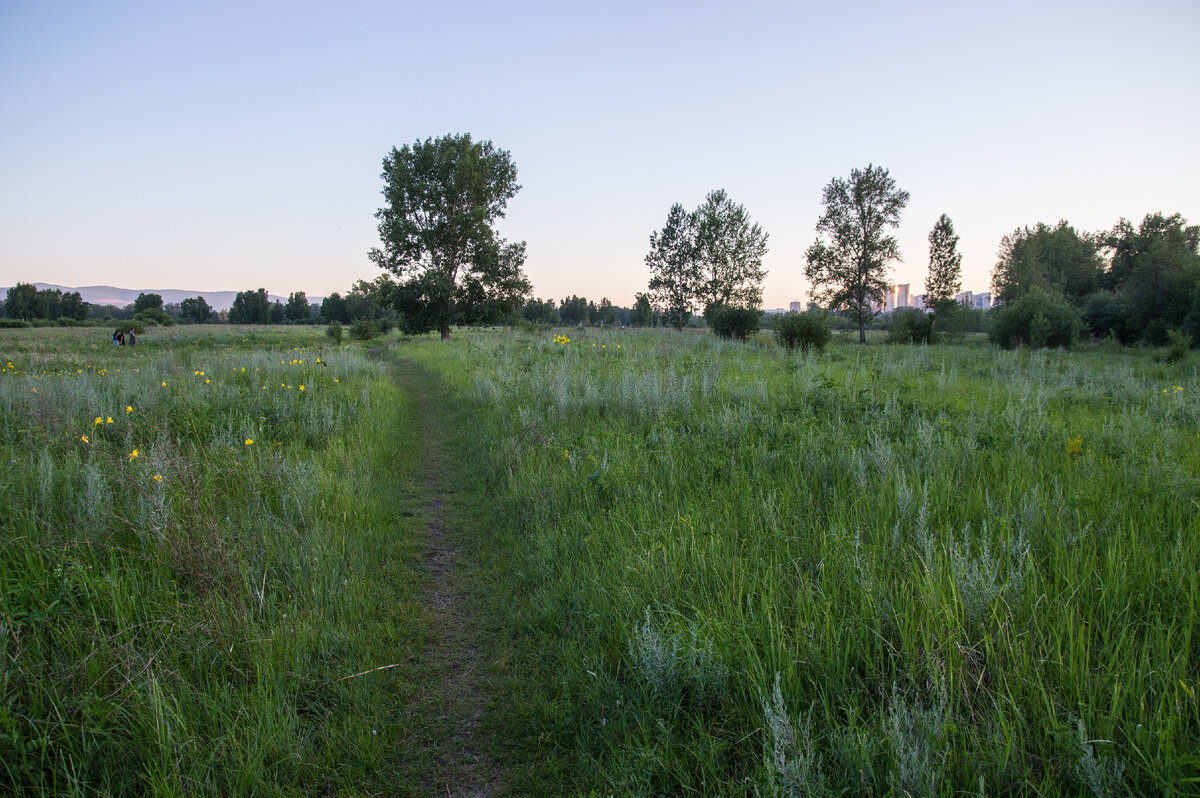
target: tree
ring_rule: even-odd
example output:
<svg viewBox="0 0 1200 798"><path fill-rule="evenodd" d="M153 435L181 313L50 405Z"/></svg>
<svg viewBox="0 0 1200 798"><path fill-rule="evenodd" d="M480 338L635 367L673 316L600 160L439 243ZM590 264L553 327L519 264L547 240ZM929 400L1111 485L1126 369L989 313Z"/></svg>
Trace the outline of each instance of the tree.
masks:
<svg viewBox="0 0 1200 798"><path fill-rule="evenodd" d="M521 315L527 322L552 325L558 322L559 317L555 302L552 298L544 300L537 298L531 298L524 305Z"/></svg>
<svg viewBox="0 0 1200 798"><path fill-rule="evenodd" d="M269 316L268 320L270 324L282 324L286 318L286 312L283 304L280 300L276 300L270 305L269 312Z"/></svg>
<svg viewBox="0 0 1200 798"><path fill-rule="evenodd" d="M766 274L761 261L766 253L768 235L756 224L752 224L743 205L734 203L723 189L711 191L693 214L694 255L699 276L696 298L707 318L716 307L759 308L762 302L761 284Z"/></svg>
<svg viewBox="0 0 1200 798"><path fill-rule="evenodd" d="M265 289L261 288L256 291L242 291L237 294L229 312L229 322L236 324L264 324L270 322L271 308L271 303Z"/></svg>
<svg viewBox="0 0 1200 798"><path fill-rule="evenodd" d="M208 322L213 315L213 310L202 296L183 299L180 304L180 314L182 322L193 324L202 324Z"/></svg>
<svg viewBox="0 0 1200 798"><path fill-rule="evenodd" d="M154 293L143 293L138 295L134 302L134 314L148 310L163 310L163 299L161 295Z"/></svg>
<svg viewBox="0 0 1200 798"><path fill-rule="evenodd" d="M1081 304L1085 297L1100 287L1103 268L1098 252L1098 243L1093 237L1079 233L1064 220L1054 228L1040 222L1033 228L1020 228L1002 239L997 263L993 271L992 286L997 302L1004 304L1012 303L1035 286L1051 293L1059 293L1075 304Z"/></svg>
<svg viewBox="0 0 1200 798"><path fill-rule="evenodd" d="M943 213L935 224L928 237L930 252L929 274L926 282L927 304L940 313L955 303L955 296L961 289L961 267L962 255L956 250L959 237L955 232L950 218Z"/></svg>
<svg viewBox="0 0 1200 798"><path fill-rule="evenodd" d="M34 284L24 283L17 283L16 285L8 289L5 302L5 312L8 317L28 321L37 317L38 301L38 291Z"/></svg>
<svg viewBox="0 0 1200 798"><path fill-rule="evenodd" d="M1147 330L1156 331L1156 337L1164 335L1167 328L1180 328L1190 313L1193 293L1200 284L1200 227L1188 225L1179 213L1168 216L1156 213L1146 215L1136 231L1126 219L1121 219L1112 231L1101 237L1101 246L1112 254L1111 266L1103 279L1106 285L1114 290L1124 305L1127 313L1123 328L1127 338L1135 339Z"/></svg>
<svg viewBox="0 0 1200 798"><path fill-rule="evenodd" d="M516 168L508 152L496 149L490 141L473 142L469 134L419 141L392 151L383 161L384 198L387 204L376 213L382 247L370 250L371 261L398 277L407 277L412 284L396 297L406 303L401 311L439 330L443 340L448 339L456 311L469 310L472 303L511 300L513 291L520 291L525 244L506 244L492 227L504 214L507 203L519 189Z"/></svg>
<svg viewBox="0 0 1200 798"><path fill-rule="evenodd" d="M601 326L614 326L617 321L617 312L615 308L607 297L603 297L598 306L598 321Z"/></svg>
<svg viewBox="0 0 1200 798"><path fill-rule="evenodd" d="M675 202L669 210L667 220L662 230L650 235L650 250L644 260L650 270L649 291L654 304L667 324L681 330L691 318L701 279L695 255L695 217L686 212L681 204Z"/></svg>
<svg viewBox="0 0 1200 798"><path fill-rule="evenodd" d="M635 296L635 304L630 315L630 322L633 327L641 327L650 326L653 322L654 311L651 305L649 294L642 292L638 292Z"/></svg>
<svg viewBox="0 0 1200 798"><path fill-rule="evenodd" d="M304 323L310 320L312 313L305 292L299 291L290 294L285 307L285 312L287 320L298 323Z"/></svg>
<svg viewBox="0 0 1200 798"><path fill-rule="evenodd" d="M861 342L865 342L865 324L876 312L875 307L882 303L889 263L900 258L898 242L886 232L887 228L898 226L901 212L908 203L909 193L898 188L886 169L869 165L865 170L853 169L849 181L835 178L823 189L823 202L826 209L816 225L817 232L826 236L828 240L817 239L807 250L805 274L814 287L814 295L827 307L849 311L858 323Z"/></svg>
<svg viewBox="0 0 1200 798"><path fill-rule="evenodd" d="M584 298L573 295L562 300L559 307L559 317L562 324L568 326L575 326L583 324L587 319L588 301Z"/></svg>
<svg viewBox="0 0 1200 798"><path fill-rule="evenodd" d="M46 319L57 319L61 314L61 304L62 294L61 290L45 288L38 291L37 296L36 317Z"/></svg>
<svg viewBox="0 0 1200 798"><path fill-rule="evenodd" d="M345 316L345 303L339 292L333 292L324 298L321 305L320 312L322 319L327 322L343 322L347 323L351 320Z"/></svg>

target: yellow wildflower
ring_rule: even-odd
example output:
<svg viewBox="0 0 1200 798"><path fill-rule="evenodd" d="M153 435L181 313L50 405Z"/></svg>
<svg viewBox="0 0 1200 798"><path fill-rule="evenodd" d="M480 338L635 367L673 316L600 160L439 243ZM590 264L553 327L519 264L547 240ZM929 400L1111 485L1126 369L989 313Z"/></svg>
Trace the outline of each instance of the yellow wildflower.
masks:
<svg viewBox="0 0 1200 798"><path fill-rule="evenodd" d="M150 480L157 482L161 482L162 478L161 474L156 474L149 478L152 479Z"/></svg>
<svg viewBox="0 0 1200 798"><path fill-rule="evenodd" d="M96 417L94 420L94 425L99 425L103 423L102 417Z"/></svg>
<svg viewBox="0 0 1200 798"><path fill-rule="evenodd" d="M106 424L112 424L113 420L111 416L107 416L109 417L106 417Z"/></svg>
<svg viewBox="0 0 1200 798"><path fill-rule="evenodd" d="M245 445L248 446L252 445L255 441L251 438L247 438L244 442Z"/></svg>
<svg viewBox="0 0 1200 798"><path fill-rule="evenodd" d="M81 435L79 439L81 442L85 443L89 443L89 439L87 435Z"/></svg>
<svg viewBox="0 0 1200 798"><path fill-rule="evenodd" d="M299 391L303 391L305 390L305 386L301 384L298 389Z"/></svg>
<svg viewBox="0 0 1200 798"><path fill-rule="evenodd" d="M127 406L126 409L126 414L130 414L133 410L132 406Z"/></svg>
<svg viewBox="0 0 1200 798"><path fill-rule="evenodd" d="M128 456L129 461L131 462L139 456L139 450L135 448Z"/></svg>
<svg viewBox="0 0 1200 798"><path fill-rule="evenodd" d="M1083 451L1082 437L1078 436L1068 441L1067 448L1068 455L1073 458L1077 458L1081 456Z"/></svg>

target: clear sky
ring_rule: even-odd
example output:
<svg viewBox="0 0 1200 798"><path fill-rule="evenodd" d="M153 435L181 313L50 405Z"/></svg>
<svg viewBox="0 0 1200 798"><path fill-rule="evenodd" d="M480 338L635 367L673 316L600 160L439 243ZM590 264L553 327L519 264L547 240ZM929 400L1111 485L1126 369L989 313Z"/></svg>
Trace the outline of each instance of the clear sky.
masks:
<svg viewBox="0 0 1200 798"><path fill-rule="evenodd" d="M680 2L534 3L75 2L0 0L0 286L22 281L149 288L328 293L379 273L365 255L375 244L381 161L394 145L466 131L512 153L522 186L500 227L506 238L528 241L527 270L537 295L559 299L572 293L628 305L647 282L644 254L673 201L694 208L713 188L725 188L770 235L764 303L772 308L806 295L802 255L814 237L823 185L869 163L884 166L912 197L898 233L904 260L892 273L919 293L928 265L927 235L940 213L950 214L961 237L965 289L986 290L1000 238L1020 225L1065 220L1094 231L1162 209L1200 224L1200 1L1113 3Z"/></svg>

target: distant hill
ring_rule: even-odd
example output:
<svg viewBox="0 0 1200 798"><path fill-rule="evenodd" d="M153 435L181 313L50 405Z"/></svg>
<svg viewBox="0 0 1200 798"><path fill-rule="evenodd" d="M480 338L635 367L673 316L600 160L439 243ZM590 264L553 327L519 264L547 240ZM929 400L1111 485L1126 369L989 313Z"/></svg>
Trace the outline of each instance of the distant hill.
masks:
<svg viewBox="0 0 1200 798"><path fill-rule="evenodd" d="M230 310L238 291L207 291L172 289L128 289L110 286L94 286L72 287L42 283L33 283L37 289L57 289L67 293L78 291L84 301L92 304L111 305L121 307L133 303L140 293L154 293L162 296L164 303L177 303L187 298L201 296L215 311ZM288 297L267 294L272 301L278 300L285 303ZM320 303L324 297L308 296L309 303ZM8 288L0 288L1 298Z"/></svg>

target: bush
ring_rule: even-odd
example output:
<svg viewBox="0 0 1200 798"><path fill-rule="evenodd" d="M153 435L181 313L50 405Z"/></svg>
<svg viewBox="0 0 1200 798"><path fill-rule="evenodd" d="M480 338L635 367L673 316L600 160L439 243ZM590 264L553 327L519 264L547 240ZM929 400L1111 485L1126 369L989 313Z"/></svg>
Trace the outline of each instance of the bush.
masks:
<svg viewBox="0 0 1200 798"><path fill-rule="evenodd" d="M934 316L923 311L913 308L899 308L893 314L891 324L888 331L887 342L903 344L927 344L931 342L933 332Z"/></svg>
<svg viewBox="0 0 1200 798"><path fill-rule="evenodd" d="M7 329L28 328L34 326L28 321L11 318L0 318L0 329Z"/></svg>
<svg viewBox="0 0 1200 798"><path fill-rule="evenodd" d="M343 341L343 329L342 324L338 321L333 321L326 327L325 334L336 343L339 344Z"/></svg>
<svg viewBox="0 0 1200 798"><path fill-rule="evenodd" d="M823 350L833 336L826 315L819 311L811 311L791 312L783 315L778 324L776 335L780 344L790 351L799 348L806 354L812 349Z"/></svg>
<svg viewBox="0 0 1200 798"><path fill-rule="evenodd" d="M135 313L133 317L134 321L146 326L162 326L166 327L173 326L174 320L164 311L158 308L150 308Z"/></svg>
<svg viewBox="0 0 1200 798"><path fill-rule="evenodd" d="M1083 318L1095 338L1105 338L1114 336L1123 343L1130 343L1125 321L1129 314L1127 306L1123 299L1112 293L1103 291L1094 293L1087 298L1083 310Z"/></svg>
<svg viewBox="0 0 1200 798"><path fill-rule="evenodd" d="M1084 325L1080 314L1062 295L1049 293L1035 286L1010 305L1002 306L992 311L989 340L1007 350L1023 344L1034 347L1067 348L1077 340Z"/></svg>
<svg viewBox="0 0 1200 798"><path fill-rule="evenodd" d="M759 329L762 313L759 309L719 306L712 309L706 314L706 318L714 333L721 338L745 341Z"/></svg>
<svg viewBox="0 0 1200 798"><path fill-rule="evenodd" d="M374 321L361 319L352 323L350 330L350 334L353 339L360 341L367 341L379 337L381 334L380 326Z"/></svg>
<svg viewBox="0 0 1200 798"><path fill-rule="evenodd" d="M1183 360L1186 356L1192 344L1193 340L1191 336L1179 331L1171 330L1168 334L1168 350L1164 356L1165 363L1175 363Z"/></svg>

